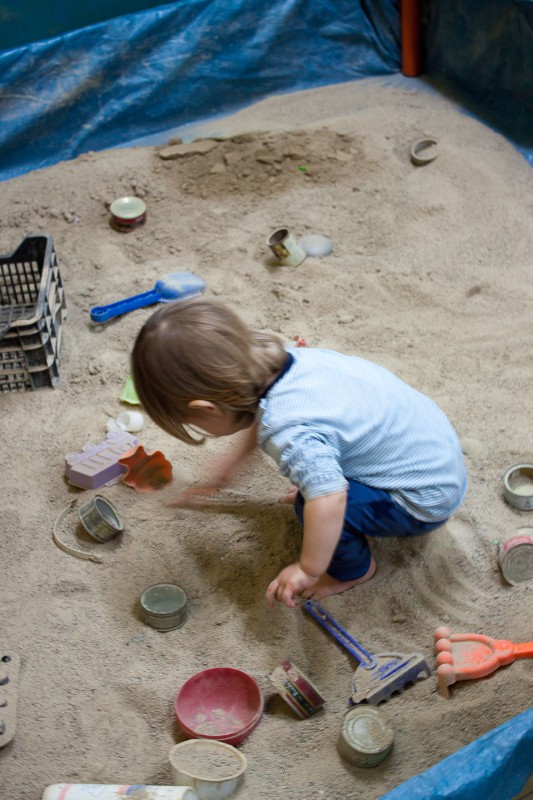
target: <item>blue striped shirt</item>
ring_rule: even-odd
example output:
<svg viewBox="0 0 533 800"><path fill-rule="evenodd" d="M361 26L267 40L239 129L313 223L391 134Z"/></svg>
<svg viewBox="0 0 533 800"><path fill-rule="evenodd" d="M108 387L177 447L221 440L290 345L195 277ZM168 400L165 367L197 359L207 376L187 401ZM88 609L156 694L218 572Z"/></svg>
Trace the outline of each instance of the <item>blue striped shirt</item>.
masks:
<svg viewBox="0 0 533 800"><path fill-rule="evenodd" d="M259 446L276 461L280 470L302 493L306 500L346 490L348 479L388 491L394 500L418 520L432 522L445 520L458 508L465 496L467 485L466 472L459 440L447 417L435 403L384 368L361 358L318 349L290 348L292 362L261 398L257 414Z"/></svg>

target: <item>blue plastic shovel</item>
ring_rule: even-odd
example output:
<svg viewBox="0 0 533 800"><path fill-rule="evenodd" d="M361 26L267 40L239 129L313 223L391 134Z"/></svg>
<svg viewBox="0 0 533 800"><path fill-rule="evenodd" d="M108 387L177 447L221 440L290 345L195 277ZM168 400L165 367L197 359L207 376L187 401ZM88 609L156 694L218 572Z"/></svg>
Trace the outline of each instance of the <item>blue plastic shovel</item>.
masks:
<svg viewBox="0 0 533 800"><path fill-rule="evenodd" d="M160 302L167 302L188 297L192 297L201 293L205 288L206 284L202 279L190 272L185 271L166 275L156 282L154 289L107 305L93 307L90 312L92 322L102 323L133 310L151 305Z"/></svg>

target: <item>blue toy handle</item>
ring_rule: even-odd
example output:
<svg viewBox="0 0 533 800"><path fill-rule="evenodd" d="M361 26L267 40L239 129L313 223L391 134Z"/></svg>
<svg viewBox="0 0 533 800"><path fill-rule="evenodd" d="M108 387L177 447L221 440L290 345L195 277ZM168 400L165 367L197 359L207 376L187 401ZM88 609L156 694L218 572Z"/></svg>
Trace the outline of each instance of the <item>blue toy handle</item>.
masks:
<svg viewBox="0 0 533 800"><path fill-rule="evenodd" d="M319 605L313 601L306 601L303 605L304 609L360 663L361 667L369 669L373 669L377 664L376 658L366 650L345 630Z"/></svg>
<svg viewBox="0 0 533 800"><path fill-rule="evenodd" d="M93 307L90 312L92 322L105 322L114 317L119 316L127 312L153 304L161 300L161 293L154 289L107 305Z"/></svg>

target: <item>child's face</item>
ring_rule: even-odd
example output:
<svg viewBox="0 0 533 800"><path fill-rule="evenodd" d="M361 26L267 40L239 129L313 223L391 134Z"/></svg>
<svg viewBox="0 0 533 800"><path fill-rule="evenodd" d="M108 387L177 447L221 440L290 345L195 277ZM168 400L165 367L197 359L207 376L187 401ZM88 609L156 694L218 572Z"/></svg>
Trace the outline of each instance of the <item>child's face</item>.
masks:
<svg viewBox="0 0 533 800"><path fill-rule="evenodd" d="M254 420L253 414L247 414L237 420L234 414L215 406L211 406L206 408L190 408L187 415L186 424L193 426L210 435L216 437L229 436L251 426Z"/></svg>

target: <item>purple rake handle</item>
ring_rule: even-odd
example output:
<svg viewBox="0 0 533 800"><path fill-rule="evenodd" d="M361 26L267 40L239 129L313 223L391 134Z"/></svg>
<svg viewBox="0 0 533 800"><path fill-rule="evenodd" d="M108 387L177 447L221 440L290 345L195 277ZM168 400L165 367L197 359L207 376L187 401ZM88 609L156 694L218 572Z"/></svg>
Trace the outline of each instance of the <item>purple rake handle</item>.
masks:
<svg viewBox="0 0 533 800"><path fill-rule="evenodd" d="M303 605L304 609L360 663L361 667L368 669L372 669L376 667L378 663L374 656L363 648L361 644L339 625L323 608L313 601L306 601Z"/></svg>

